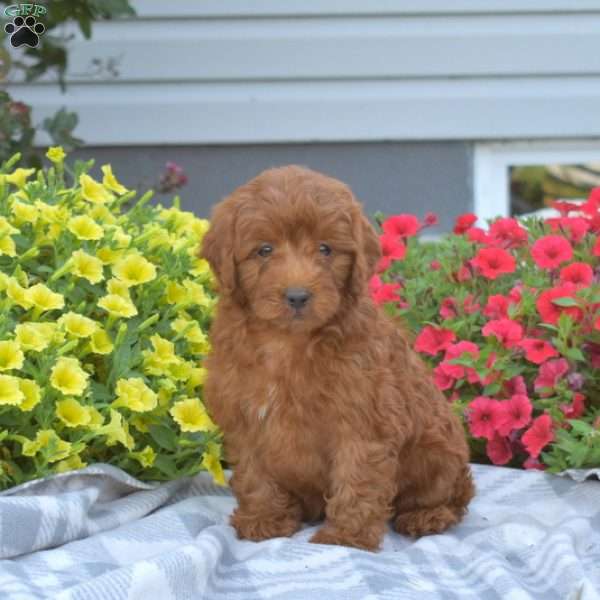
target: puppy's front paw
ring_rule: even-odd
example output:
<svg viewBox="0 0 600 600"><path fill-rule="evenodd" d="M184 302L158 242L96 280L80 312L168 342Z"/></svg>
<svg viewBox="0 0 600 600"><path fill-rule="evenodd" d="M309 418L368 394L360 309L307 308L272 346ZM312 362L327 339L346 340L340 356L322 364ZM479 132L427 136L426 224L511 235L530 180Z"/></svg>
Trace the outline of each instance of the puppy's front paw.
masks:
<svg viewBox="0 0 600 600"><path fill-rule="evenodd" d="M233 514L230 521L232 525L235 529L239 538L254 541L259 541L279 537L288 537L294 534L300 528L300 521L289 517L283 517L279 519L268 518L260 515L250 515L242 513L237 508Z"/></svg>
<svg viewBox="0 0 600 600"><path fill-rule="evenodd" d="M374 533L366 532L361 532L361 534L352 534L333 527L325 525L312 536L309 541L312 543L330 545L340 545L352 547L370 551L374 551L378 550L380 542L380 536Z"/></svg>

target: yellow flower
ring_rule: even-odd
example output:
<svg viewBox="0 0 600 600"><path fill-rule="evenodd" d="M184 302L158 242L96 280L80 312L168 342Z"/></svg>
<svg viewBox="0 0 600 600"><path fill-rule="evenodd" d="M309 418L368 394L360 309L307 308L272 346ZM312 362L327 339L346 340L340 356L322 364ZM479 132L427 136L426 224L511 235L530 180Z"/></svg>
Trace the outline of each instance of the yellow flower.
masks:
<svg viewBox="0 0 600 600"><path fill-rule="evenodd" d="M86 279L91 283L97 283L104 279L103 268L103 264L101 260L81 250L78 250L73 253L69 263L71 272L77 276Z"/></svg>
<svg viewBox="0 0 600 600"><path fill-rule="evenodd" d="M210 221L206 219L194 218L191 224L191 229L196 238L201 241L208 230L210 226Z"/></svg>
<svg viewBox="0 0 600 600"><path fill-rule="evenodd" d="M17 200L15 200L12 205L11 210L15 216L16 220L18 224L28 223L35 224L38 218L38 211L33 205L20 202Z"/></svg>
<svg viewBox="0 0 600 600"><path fill-rule="evenodd" d="M29 440L24 443L22 447L22 453L26 456L34 456L41 450L49 448L51 453L46 457L48 462L56 462L65 459L71 451L71 444L65 441L60 439L54 430L39 430L34 440Z"/></svg>
<svg viewBox="0 0 600 600"><path fill-rule="evenodd" d="M212 275L212 273L208 262L204 259L194 259L194 267L189 273L196 277L209 279ZM190 253L195 256L197 251L197 248L191 248Z"/></svg>
<svg viewBox="0 0 600 600"><path fill-rule="evenodd" d="M170 281L166 288L166 292L167 302L170 304L180 304L185 302L187 296L187 292L185 288L181 285L175 282Z"/></svg>
<svg viewBox="0 0 600 600"><path fill-rule="evenodd" d="M179 334L183 332L183 336L189 343L200 345L207 345L208 339L206 335L195 321L189 320L182 318L176 318L171 324L171 328Z"/></svg>
<svg viewBox="0 0 600 600"><path fill-rule="evenodd" d="M214 431L216 427L203 406L197 398L186 398L175 403L169 412L173 418L184 432L210 431Z"/></svg>
<svg viewBox="0 0 600 600"><path fill-rule="evenodd" d="M99 327L97 322L89 318L74 312L68 312L61 317L58 321L59 325L65 329L72 336L80 338L86 338L91 336Z"/></svg>
<svg viewBox="0 0 600 600"><path fill-rule="evenodd" d="M120 195L124 194L129 190L118 182L112 171L112 168L110 164L107 164L100 167L103 173L103 183L104 187Z"/></svg>
<svg viewBox="0 0 600 600"><path fill-rule="evenodd" d="M6 292L8 297L16 304L28 310L31 307L32 303L27 294L28 290L20 285L18 281L14 277L10 277L8 281L6 287Z"/></svg>
<svg viewBox="0 0 600 600"><path fill-rule="evenodd" d="M25 396L19 384L19 379L15 377L6 375L0 375L0 406L5 405L19 406L25 398Z"/></svg>
<svg viewBox="0 0 600 600"><path fill-rule="evenodd" d="M26 322L16 326L15 331L15 338L23 350L27 351L32 350L38 352L40 352L47 348L50 343L52 338L52 334L48 335L44 335L43 329L40 328L38 323Z"/></svg>
<svg viewBox="0 0 600 600"><path fill-rule="evenodd" d="M112 268L114 276L129 286L133 286L145 283L155 279L156 275L156 267L150 262L142 256L138 254L129 254L117 262Z"/></svg>
<svg viewBox="0 0 600 600"><path fill-rule="evenodd" d="M24 355L18 343L14 341L0 341L0 371L5 371L15 369L20 369L23 365L24 359Z"/></svg>
<svg viewBox="0 0 600 600"><path fill-rule="evenodd" d="M129 286L125 283L115 278L111 278L107 283L107 289L110 294L114 294L122 297L131 301L131 297L129 291Z"/></svg>
<svg viewBox="0 0 600 600"><path fill-rule="evenodd" d="M189 390L203 385L206 379L207 374L207 370L203 367L195 367L191 369L187 385Z"/></svg>
<svg viewBox="0 0 600 600"><path fill-rule="evenodd" d="M223 486L227 485L226 482L220 460L220 453L218 445L213 442L207 442L207 449L203 454L202 466L209 472L211 473L215 482L219 485Z"/></svg>
<svg viewBox="0 0 600 600"><path fill-rule="evenodd" d="M51 373L50 382L53 387L66 395L81 396L88 385L89 374L81 368L79 361L74 358L60 357L55 364Z"/></svg>
<svg viewBox="0 0 600 600"><path fill-rule="evenodd" d="M98 435L107 435L107 445L111 446L118 442L130 450L132 450L134 446L134 442L133 438L129 432L128 423L124 422L121 414L117 411L113 409L110 409L110 422L96 429L95 432Z"/></svg>
<svg viewBox="0 0 600 600"><path fill-rule="evenodd" d="M119 225L115 225L111 227L112 234L112 238L116 243L118 248L121 249L127 248L131 243L132 238L131 235L125 233L123 229Z"/></svg>
<svg viewBox="0 0 600 600"><path fill-rule="evenodd" d="M111 340L106 331L102 329L98 329L92 334L90 344L91 351L97 354L108 354L113 351L114 346Z"/></svg>
<svg viewBox="0 0 600 600"><path fill-rule="evenodd" d="M7 217L0 216L0 234L15 234L20 233L19 229L13 227L10 223L6 218Z"/></svg>
<svg viewBox="0 0 600 600"><path fill-rule="evenodd" d="M65 152L61 146L57 146L53 147L50 147L46 153L46 157L52 162L56 164L61 164L66 156Z"/></svg>
<svg viewBox="0 0 600 600"><path fill-rule="evenodd" d="M5 179L6 181L15 185L19 188L25 187L26 180L36 171L33 168L29 169L17 168L14 172L8 175L5 175Z"/></svg>
<svg viewBox="0 0 600 600"><path fill-rule="evenodd" d="M98 306L102 308L114 316L128 318L132 317L138 314L138 312L133 302L115 294L110 294L101 298L98 302Z"/></svg>
<svg viewBox="0 0 600 600"><path fill-rule="evenodd" d="M82 190L82 197L94 204L102 204L110 202L114 200L114 196L101 184L88 175L86 174L82 174L79 179Z"/></svg>
<svg viewBox="0 0 600 600"><path fill-rule="evenodd" d="M75 454L57 463L55 470L56 473L62 473L71 471L83 468L88 464L83 462L79 455Z"/></svg>
<svg viewBox="0 0 600 600"><path fill-rule="evenodd" d="M203 286L189 279L183 280L183 285L187 292L186 297L187 301L196 304L200 306L209 307L211 300L206 294Z"/></svg>
<svg viewBox="0 0 600 600"><path fill-rule="evenodd" d="M103 228L88 216L82 214L81 216L73 217L67 222L67 227L79 240L98 240L102 238L104 233Z"/></svg>
<svg viewBox="0 0 600 600"><path fill-rule="evenodd" d="M41 391L39 385L33 380L18 378L18 382L20 389L24 396L24 399L19 406L19 409L23 411L30 411L41 401Z"/></svg>
<svg viewBox="0 0 600 600"><path fill-rule="evenodd" d="M104 247L97 250L96 255L105 265L109 264L113 264L120 260L123 255L124 251L120 249L115 250L108 247Z"/></svg>
<svg viewBox="0 0 600 600"><path fill-rule="evenodd" d="M136 412L143 412L153 410L157 404L157 396L144 382L141 378L132 378L128 379L119 379L116 385L117 399L113 404L114 407L125 407Z"/></svg>
<svg viewBox="0 0 600 600"><path fill-rule="evenodd" d="M38 309L43 312L63 308L64 306L64 298L61 294L55 293L43 284L39 283L26 290L26 297L29 302Z"/></svg>
<svg viewBox="0 0 600 600"><path fill-rule="evenodd" d="M192 367L190 363L180 359L176 363L168 365L167 369L170 376L177 381L185 381L189 379Z"/></svg>
<svg viewBox="0 0 600 600"><path fill-rule="evenodd" d="M134 426L137 430L143 433L149 433L149 426L153 423L150 421L141 414L137 414L129 419L130 424Z"/></svg>
<svg viewBox="0 0 600 600"><path fill-rule="evenodd" d="M35 206L38 210L41 218L45 222L63 226L65 221L69 218L70 214L68 207L56 205L49 205L39 200L35 200Z"/></svg>
<svg viewBox="0 0 600 600"><path fill-rule="evenodd" d="M133 452L129 454L137 460L143 468L151 467L154 463L156 456L156 454L153 448L147 445L144 449L139 452Z"/></svg>
<svg viewBox="0 0 600 600"><path fill-rule="evenodd" d="M104 205L94 205L88 213L93 219L103 222L107 224L114 224L117 220L113 213Z"/></svg>
<svg viewBox="0 0 600 600"><path fill-rule="evenodd" d="M75 427L88 425L91 420L91 416L87 409L74 399L72 398L67 398L56 403L56 416L68 427Z"/></svg>
<svg viewBox="0 0 600 600"><path fill-rule="evenodd" d="M88 425L89 429L95 430L102 426L104 422L104 419L101 413L94 407L87 407L87 411L90 416L90 421Z"/></svg>
<svg viewBox="0 0 600 600"><path fill-rule="evenodd" d="M5 237L0 238L0 255L4 255L12 257L16 256L16 247L15 243L13 239L7 235L3 236Z"/></svg>

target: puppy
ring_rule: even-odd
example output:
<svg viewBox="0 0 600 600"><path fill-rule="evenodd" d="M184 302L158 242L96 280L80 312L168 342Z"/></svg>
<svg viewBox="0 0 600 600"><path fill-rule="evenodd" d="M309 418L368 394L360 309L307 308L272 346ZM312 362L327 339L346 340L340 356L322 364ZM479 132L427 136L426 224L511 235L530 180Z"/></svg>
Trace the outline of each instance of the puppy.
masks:
<svg viewBox="0 0 600 600"><path fill-rule="evenodd" d="M210 263L218 282L220 297L211 331L212 352L206 362L205 399L210 413L223 431L226 455L234 470L231 484L239 504L230 520L240 538L256 541L294 534L304 521L326 520L310 541L377 550L390 518L397 532L412 536L439 533L460 521L474 492L463 428L403 333L371 300L366 287L380 256L379 240L349 188L339 181L305 168L289 166L264 171L214 207L211 226L203 241L201 255Z"/></svg>

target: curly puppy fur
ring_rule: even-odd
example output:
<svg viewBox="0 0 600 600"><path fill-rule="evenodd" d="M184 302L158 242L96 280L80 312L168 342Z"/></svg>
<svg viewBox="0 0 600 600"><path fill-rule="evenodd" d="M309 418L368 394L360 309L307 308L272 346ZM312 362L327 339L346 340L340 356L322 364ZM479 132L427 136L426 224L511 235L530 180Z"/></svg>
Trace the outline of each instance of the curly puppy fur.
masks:
<svg viewBox="0 0 600 600"><path fill-rule="evenodd" d="M348 187L339 181L304 168L290 166L264 171L214 207L211 227L203 241L201 255L208 260L218 279L220 298L211 332L212 352L206 362L209 371L204 393L210 413L223 431L227 456L235 471L231 483L239 505L230 519L240 538L258 540L294 534L304 521L326 520L311 542L346 545L371 550L377 549L390 519L398 532L412 536L439 533L460 521L474 493L463 429L399 326L373 304L366 288L380 255L378 238ZM310 294L306 303L290 303L289 289Z"/></svg>

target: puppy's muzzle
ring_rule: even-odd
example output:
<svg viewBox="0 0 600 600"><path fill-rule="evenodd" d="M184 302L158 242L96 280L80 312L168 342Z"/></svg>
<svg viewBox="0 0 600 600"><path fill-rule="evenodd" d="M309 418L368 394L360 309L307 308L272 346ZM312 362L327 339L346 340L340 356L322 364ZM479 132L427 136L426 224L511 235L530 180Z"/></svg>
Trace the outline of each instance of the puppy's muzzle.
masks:
<svg viewBox="0 0 600 600"><path fill-rule="evenodd" d="M288 288L285 292L285 297L286 301L291 308L298 312L304 308L310 300L311 294L307 289L303 288Z"/></svg>

